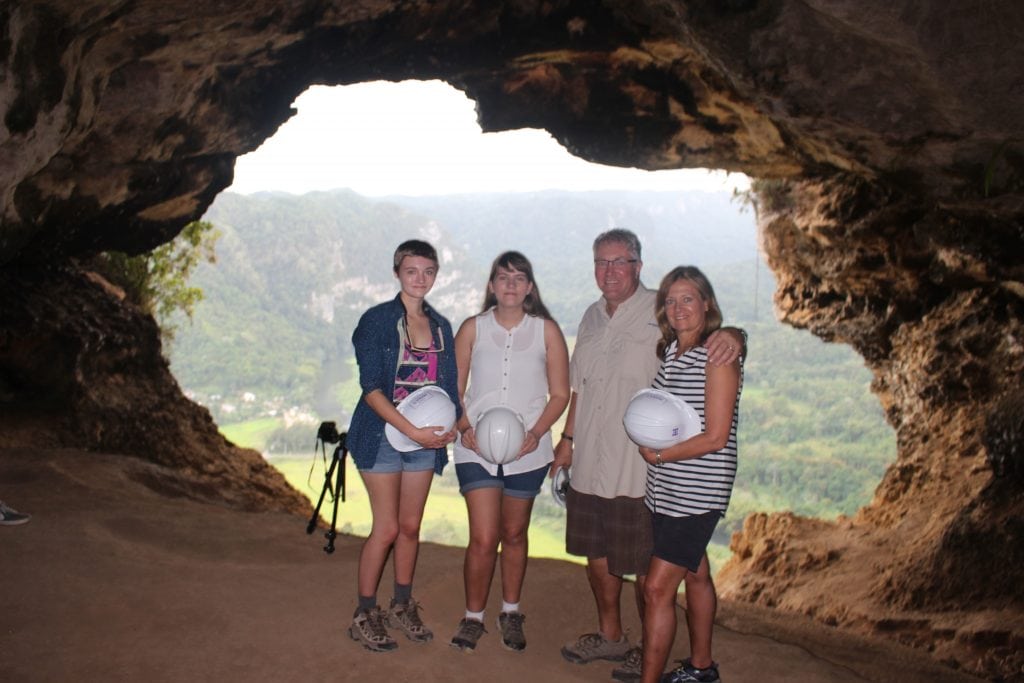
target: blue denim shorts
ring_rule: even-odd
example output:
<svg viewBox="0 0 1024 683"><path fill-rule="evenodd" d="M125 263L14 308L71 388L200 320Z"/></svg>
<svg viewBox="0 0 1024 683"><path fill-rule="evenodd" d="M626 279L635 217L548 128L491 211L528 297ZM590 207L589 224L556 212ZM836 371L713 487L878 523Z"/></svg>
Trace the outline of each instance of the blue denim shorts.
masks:
<svg viewBox="0 0 1024 683"><path fill-rule="evenodd" d="M382 437L373 466L368 468L359 468L359 472L370 473L394 473L433 470L435 465L435 451L431 449L420 449L408 452L400 452L394 449L386 437Z"/></svg>
<svg viewBox="0 0 1024 683"><path fill-rule="evenodd" d="M526 499L531 499L537 496L549 470L549 465L524 473L508 475L504 473L503 468L500 464L496 475L491 475L484 467L476 462L456 463L456 472L460 487L460 492L464 495L469 491L476 489L494 487L503 489L503 494L512 497Z"/></svg>

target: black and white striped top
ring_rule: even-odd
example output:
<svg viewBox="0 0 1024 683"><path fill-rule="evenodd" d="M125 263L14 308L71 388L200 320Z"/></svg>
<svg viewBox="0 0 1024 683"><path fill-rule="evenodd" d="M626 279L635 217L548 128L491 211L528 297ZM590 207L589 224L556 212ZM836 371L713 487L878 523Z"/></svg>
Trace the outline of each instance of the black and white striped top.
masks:
<svg viewBox="0 0 1024 683"><path fill-rule="evenodd" d="M738 419L739 396L742 389L743 376L741 359L740 378L728 442L724 449L692 459L664 463L659 467L649 464L645 501L651 511L674 517L682 517L718 511L724 515L730 499L737 468L737 447L736 434ZM700 417L702 430L706 429L705 414L705 399L707 348L696 347L675 358L677 344L674 340L666 350L664 359L652 386L680 397L692 406Z"/></svg>

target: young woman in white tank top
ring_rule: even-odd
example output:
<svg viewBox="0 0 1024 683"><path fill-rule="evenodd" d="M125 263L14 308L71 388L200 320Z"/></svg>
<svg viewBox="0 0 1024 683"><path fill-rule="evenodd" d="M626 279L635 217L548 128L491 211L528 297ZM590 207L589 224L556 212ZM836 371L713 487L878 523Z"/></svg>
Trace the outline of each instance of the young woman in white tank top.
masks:
<svg viewBox="0 0 1024 683"><path fill-rule="evenodd" d="M469 514L470 539L463 568L467 610L450 644L463 650L472 650L484 632L484 612L500 548L503 605L496 624L504 646L512 651L525 649L524 616L519 607L527 560L527 535L533 503L554 458L550 429L569 402L568 352L562 332L543 305L529 261L519 252L504 252L492 264L482 312L462 323L455 340L459 393L464 407L454 451L457 475ZM522 417L527 430L525 440L515 460L503 465L492 464L480 456L475 431L476 419L484 410L498 405L510 407Z"/></svg>

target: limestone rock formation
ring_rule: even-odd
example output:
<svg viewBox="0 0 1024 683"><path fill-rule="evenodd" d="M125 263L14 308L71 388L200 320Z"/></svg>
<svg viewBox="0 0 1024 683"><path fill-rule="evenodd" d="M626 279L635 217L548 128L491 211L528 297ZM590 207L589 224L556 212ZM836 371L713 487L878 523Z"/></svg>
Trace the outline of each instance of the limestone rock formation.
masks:
<svg viewBox="0 0 1024 683"><path fill-rule="evenodd" d="M667 0L432 2L309 0L200 3L38 0L0 5L0 282L0 386L5 444L40 438L165 461L217 489L205 492L244 505L298 505L295 494L247 455L221 442L209 417L184 399L160 358L155 327L75 266L99 250L142 252L170 239L230 184L234 158L254 149L291 115L290 102L311 84L344 84L375 79L441 78L475 98L484 130L543 126L575 154L592 161L649 168L714 167L755 175L763 245L778 280L777 306L784 320L858 349L875 375L874 387L898 436L899 454L869 505L853 518L830 524L782 515L752 517L734 543L737 560L722 573L726 595L808 613L837 626L880 630L932 651L943 661L991 676L1021 676L1024 602L1021 390L1024 367L1024 76L1024 6L1014 0L921 1Z"/></svg>
<svg viewBox="0 0 1024 683"><path fill-rule="evenodd" d="M139 456L166 467L163 477L154 473L161 470L138 470L148 487L173 496L220 502L245 510L283 510L308 515L310 505L255 450L236 448L220 435L208 411L183 397L161 352L160 335L153 319L122 299L124 295L96 274L69 268L49 269L10 269L0 272L0 289L19 294L0 299L0 405L0 448L64 446Z"/></svg>

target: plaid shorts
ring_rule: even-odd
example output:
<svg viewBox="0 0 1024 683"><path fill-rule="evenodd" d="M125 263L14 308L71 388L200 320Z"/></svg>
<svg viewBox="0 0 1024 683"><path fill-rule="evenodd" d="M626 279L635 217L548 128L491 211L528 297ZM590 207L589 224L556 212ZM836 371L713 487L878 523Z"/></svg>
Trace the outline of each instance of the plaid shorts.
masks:
<svg viewBox="0 0 1024 683"><path fill-rule="evenodd" d="M617 576L632 575L646 575L653 550L653 542L651 514L642 498L619 497L611 499L578 492L570 486L567 495L566 549L568 553L593 559L606 557L610 573Z"/></svg>

